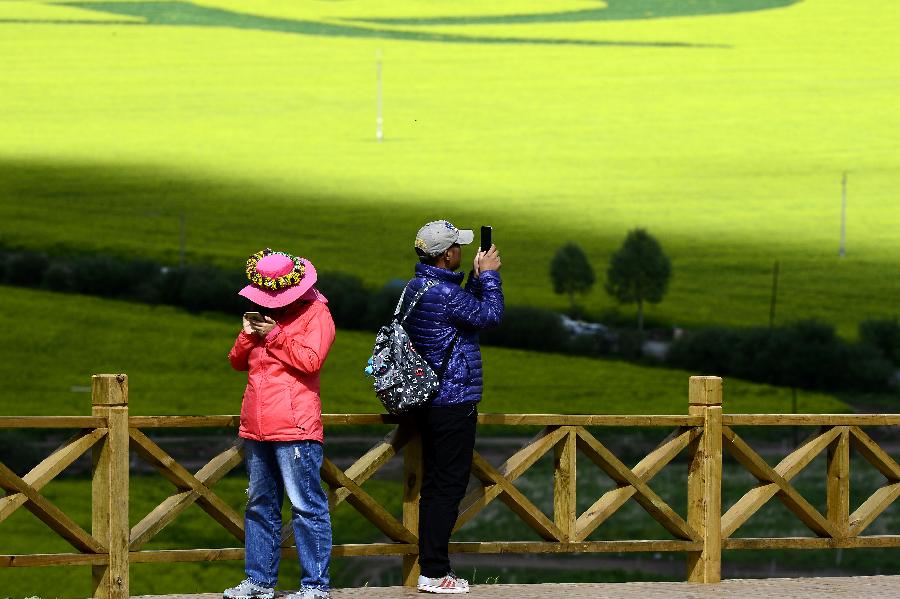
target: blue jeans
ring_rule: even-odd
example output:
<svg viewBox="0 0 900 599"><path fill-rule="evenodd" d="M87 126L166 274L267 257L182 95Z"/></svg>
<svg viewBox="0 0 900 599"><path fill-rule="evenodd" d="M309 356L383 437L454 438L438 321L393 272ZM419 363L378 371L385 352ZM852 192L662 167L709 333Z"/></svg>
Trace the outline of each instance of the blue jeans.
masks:
<svg viewBox="0 0 900 599"><path fill-rule="evenodd" d="M281 527L281 508L285 491L291 504L292 522L300 565L302 569L301 588L329 589L329 568L332 545L331 526L327 496L320 483L320 470L323 459L323 444L312 441L262 442L244 439L245 461L249 477L248 500L245 516L246 545L245 570L248 577L257 584L268 587L276 587L280 557Z"/></svg>

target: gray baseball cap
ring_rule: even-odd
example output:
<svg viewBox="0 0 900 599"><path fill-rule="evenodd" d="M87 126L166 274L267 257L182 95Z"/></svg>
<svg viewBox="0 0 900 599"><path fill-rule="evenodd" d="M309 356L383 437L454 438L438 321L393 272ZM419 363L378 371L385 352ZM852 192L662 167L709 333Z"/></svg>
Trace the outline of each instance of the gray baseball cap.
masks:
<svg viewBox="0 0 900 599"><path fill-rule="evenodd" d="M440 220L427 223L417 232L414 247L425 254L431 256L438 256L454 244L466 245L472 243L474 239L474 234L472 230L460 230L446 220Z"/></svg>

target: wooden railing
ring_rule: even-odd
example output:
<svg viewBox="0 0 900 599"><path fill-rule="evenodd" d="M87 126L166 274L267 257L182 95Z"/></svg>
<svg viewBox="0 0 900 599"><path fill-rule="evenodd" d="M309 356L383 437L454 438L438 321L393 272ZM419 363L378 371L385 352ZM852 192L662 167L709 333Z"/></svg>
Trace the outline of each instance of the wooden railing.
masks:
<svg viewBox="0 0 900 599"><path fill-rule="evenodd" d="M900 465L863 430L867 426L900 427L900 415L766 415L722 413L722 379L715 377L690 377L688 415L634 416L604 415L481 414L477 421L483 425L542 427L539 433L497 468L475 452L471 473L479 483L462 501L457 530L497 498L544 540L540 541L451 542L451 553L684 552L687 556L687 581L711 583L720 581L722 549L900 547L900 534L863 536L870 523L900 496ZM0 417L0 428L65 428L79 430L57 450L21 478L0 461L0 485L7 493L0 501L0 523L23 506L74 547L78 553L14 555L0 553L0 567L91 565L95 598L128 598L130 563L239 560L244 558L244 547L217 549L146 550L144 546L195 502L243 546L243 517L213 492L214 484L242 462L240 440L192 474L143 432L155 428L238 427L238 416L129 416L126 375L94 375L92 384L92 417ZM421 479L421 446L415 430L401 418L376 414L324 415L326 429L346 425L395 424L393 431L344 471L326 458L320 474L329 487L331 508L346 501L384 534L389 542L335 545L334 556L401 555L404 584L413 585L418 574L417 551L418 496ZM89 533L39 493L41 489L88 450L93 452L92 525ZM177 490L133 526L129 527L129 448L168 479ZM587 427L656 427L673 429L670 435L631 469L591 433ZM811 426L815 432L773 468L733 430L734 426ZM590 534L632 498L672 535L669 539L587 540ZM734 533L773 496L781 500L816 536L781 538L734 538ZM399 520L362 488L362 484L402 450L404 471L402 516ZM554 455L553 514L547 515L516 487L515 481L552 449ZM688 458L686 515L681 515L648 486L652 478L684 451ZM576 454L580 451L616 484L579 515L576 504ZM827 510L824 515L799 494L790 481L823 451L827 452ZM857 452L886 478L886 483L850 514L850 450ZM723 447L759 482L723 514L721 503ZM282 553L293 553L292 527L284 526Z"/></svg>

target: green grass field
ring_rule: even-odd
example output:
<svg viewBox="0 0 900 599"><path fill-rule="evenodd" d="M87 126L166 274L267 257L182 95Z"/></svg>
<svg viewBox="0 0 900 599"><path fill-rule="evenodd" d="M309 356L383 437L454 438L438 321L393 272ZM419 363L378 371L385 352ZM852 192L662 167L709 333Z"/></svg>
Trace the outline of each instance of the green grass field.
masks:
<svg viewBox="0 0 900 599"><path fill-rule="evenodd" d="M124 372L129 375L130 407L133 414L238 414L247 374L232 371L226 357L239 326L219 315L193 316L176 309L0 286L0 327L13 342L0 345L0 376L6 387L0 414L87 415L90 410L90 394L71 391L72 387L89 385L93 372ZM689 371L643 367L621 362L487 347L483 349L486 372L482 412L554 413L686 414ZM322 373L323 411L330 413L369 413L383 410L362 370L373 345L374 334L341 330ZM736 413L749 412L777 413L791 411L790 390L731 379L726 382L725 411ZM849 407L834 395L800 391L798 406L800 412L844 412ZM20 318L22 314L39 314L39 334L31 321Z"/></svg>
<svg viewBox="0 0 900 599"><path fill-rule="evenodd" d="M632 226L647 227L672 257L675 274L668 297L647 316L682 325L766 323L772 263L781 261L778 321L819 316L850 337L862 318L896 315L900 283L900 151L895 141L900 133L900 62L889 58L900 52L900 11L875 0L718 0L498 1L402 0L361 2L203 0L195 2L0 2L0 112L6 116L0 138L0 241L8 246L114 253L177 260L180 213L186 216L188 258L239 267L247 254L268 244L307 255L322 269L354 272L374 286L410 272L414 231L426 220L447 216L461 226L493 225L504 259L509 303L563 307L565 300L552 294L547 271L552 252L568 239L583 244L601 277L609 256ZM383 53L385 142L375 143L375 52ZM848 255L838 260L841 173L849 172ZM584 304L595 315L614 305L598 286Z"/></svg>

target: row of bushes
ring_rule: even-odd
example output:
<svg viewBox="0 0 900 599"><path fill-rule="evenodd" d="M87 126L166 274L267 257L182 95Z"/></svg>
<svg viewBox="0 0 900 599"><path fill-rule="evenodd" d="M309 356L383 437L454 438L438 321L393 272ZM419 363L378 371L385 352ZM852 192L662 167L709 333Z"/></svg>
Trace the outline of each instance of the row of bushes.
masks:
<svg viewBox="0 0 900 599"><path fill-rule="evenodd" d="M896 319L868 321L860 326L860 341L852 345L837 336L832 326L812 320L773 329L708 328L687 334L672 345L666 363L692 371L735 376L755 381L803 388L881 390L888 388L895 367L900 366L900 326ZM249 308L249 303L235 292L247 282L243 272L198 265L175 268L144 260L127 260L106 256L51 257L41 253L0 251L0 283L20 285L149 303L175 305L194 312L213 310L236 315ZM502 325L481 335L485 344L530 350L590 356L617 354L629 359L640 356L640 338L633 331L620 331L615 342L602 335L571 335L556 312L533 307L507 306ZM320 272L317 285L329 299L329 306L338 328L374 331L388 321L406 281L396 280L375 291L366 287L359 278L347 274Z"/></svg>
<svg viewBox="0 0 900 599"><path fill-rule="evenodd" d="M883 391L889 388L896 368L900 367L900 323L895 319L866 321L860 327L860 340L856 343L850 343L839 337L832 326L815 320L800 321L783 327L735 329L717 327L703 329L686 335L672 344L667 359L671 365L685 369L727 375L778 385L810 389Z"/></svg>

